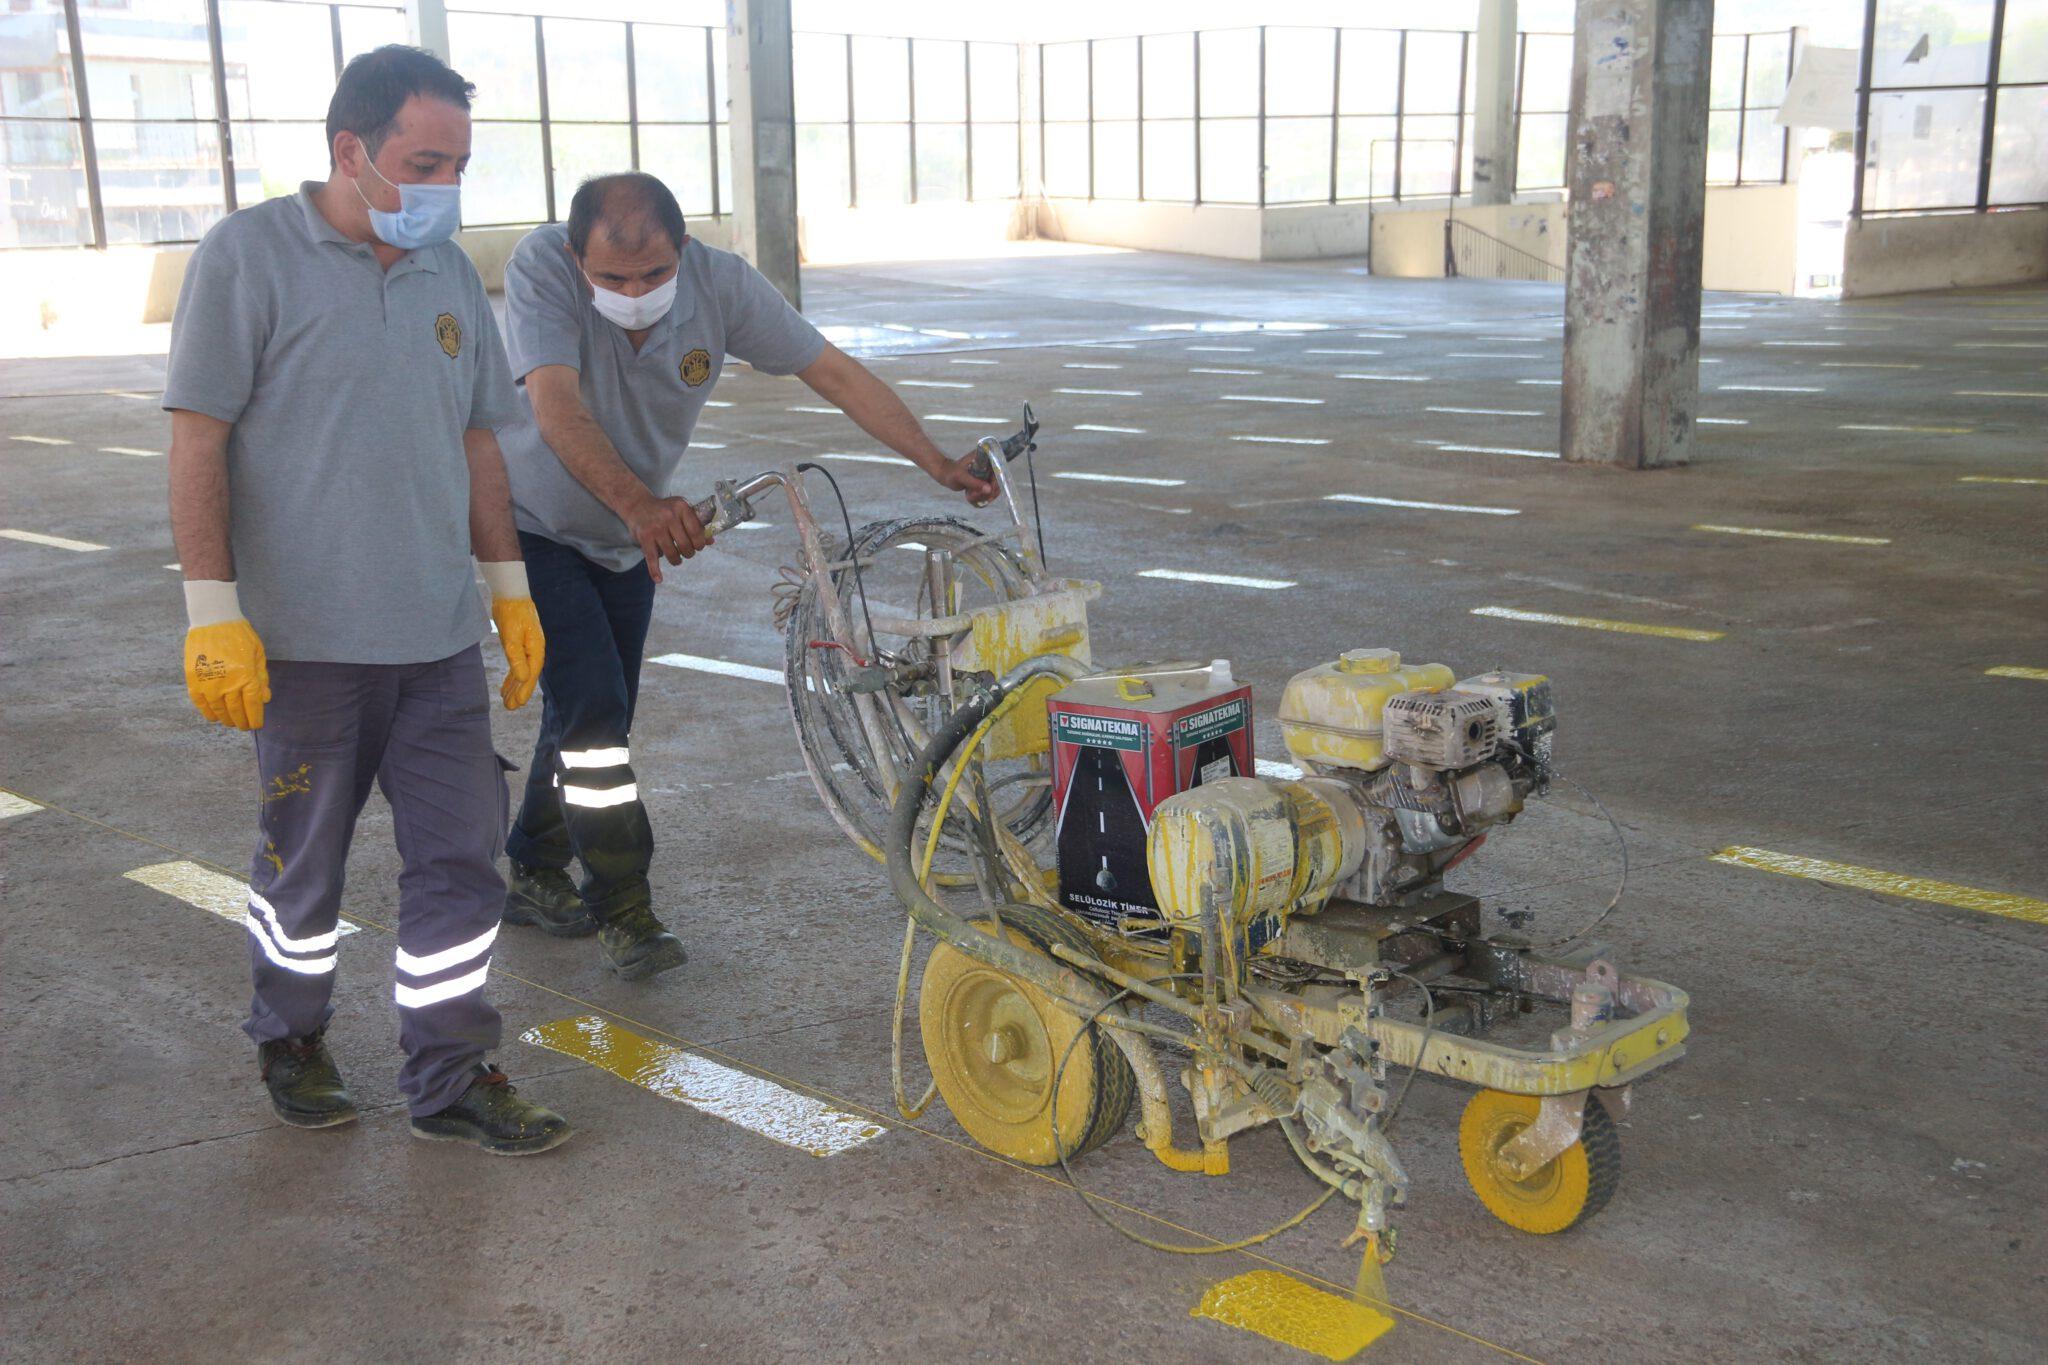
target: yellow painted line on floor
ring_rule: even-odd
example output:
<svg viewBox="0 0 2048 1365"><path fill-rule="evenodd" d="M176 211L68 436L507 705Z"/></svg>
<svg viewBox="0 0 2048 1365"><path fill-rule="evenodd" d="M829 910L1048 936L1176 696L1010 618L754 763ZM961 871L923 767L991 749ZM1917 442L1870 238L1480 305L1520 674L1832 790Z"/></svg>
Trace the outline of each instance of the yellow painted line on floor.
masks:
<svg viewBox="0 0 2048 1365"><path fill-rule="evenodd" d="M1700 642L1710 642L1724 638L1724 632L1626 622L1581 616L1536 612L1497 606L1473 608L1471 614L1509 620L1570 626L1610 632L1646 635Z"/></svg>
<svg viewBox="0 0 2048 1365"><path fill-rule="evenodd" d="M0 819L6 819L44 809L40 804L5 792L0 792Z"/></svg>
<svg viewBox="0 0 2048 1365"><path fill-rule="evenodd" d="M1394 1320L1366 1304L1326 1291L1277 1271L1257 1269L1210 1286L1190 1316L1206 1318L1333 1361L1348 1361L1394 1327Z"/></svg>
<svg viewBox="0 0 2048 1365"><path fill-rule="evenodd" d="M1998 666L1986 670L1986 676L2006 677L2048 682L2048 669L2013 666Z"/></svg>
<svg viewBox="0 0 2048 1365"><path fill-rule="evenodd" d="M1866 537L1823 533L1815 533L1707 524L1695 524L1693 530L1757 537L1874 546L1888 545L1892 542L1887 538Z"/></svg>
<svg viewBox="0 0 2048 1365"><path fill-rule="evenodd" d="M1980 396L2048 399L2048 391L2003 391L1981 390L1954 390L1956 396Z"/></svg>
<svg viewBox="0 0 2048 1365"><path fill-rule="evenodd" d="M2048 901L2007 893L1991 891L1807 857L1737 845L1710 856L1713 861L1899 897L1949 905L2035 923L2048 925Z"/></svg>
<svg viewBox="0 0 2048 1365"><path fill-rule="evenodd" d="M889 1131L874 1121L837 1110L815 1097L791 1090L759 1075L729 1067L677 1047L652 1041L593 1014L558 1020L524 1031L520 1040L578 1059L656 1094L819 1157L827 1157L867 1143Z"/></svg>
<svg viewBox="0 0 2048 1365"><path fill-rule="evenodd" d="M103 551L109 548L105 545L15 529L0 529L0 536L25 543L79 552Z"/></svg>
<svg viewBox="0 0 2048 1365"><path fill-rule="evenodd" d="M2001 476L1963 476L1957 481L1965 483L2039 486L2048 484L2048 478L2013 477Z"/></svg>
<svg viewBox="0 0 2048 1365"><path fill-rule="evenodd" d="M73 444L70 440L32 435L14 435L9 438L18 442L55 446L67 446Z"/></svg>
<svg viewBox="0 0 2048 1365"><path fill-rule="evenodd" d="M125 878L169 895L237 924L242 924L250 908L250 888L246 882L203 867L191 861L171 861L141 867L123 874ZM337 935L344 936L359 932L357 925L342 920L337 927Z"/></svg>

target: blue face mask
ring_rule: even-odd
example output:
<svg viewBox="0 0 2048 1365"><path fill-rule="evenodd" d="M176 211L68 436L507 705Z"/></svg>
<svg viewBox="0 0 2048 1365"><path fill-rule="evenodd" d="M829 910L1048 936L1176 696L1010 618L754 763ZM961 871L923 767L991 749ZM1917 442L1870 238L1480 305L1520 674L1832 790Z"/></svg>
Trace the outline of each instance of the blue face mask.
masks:
<svg viewBox="0 0 2048 1365"><path fill-rule="evenodd" d="M401 209L395 213L378 209L370 204L357 181L356 187L366 206L371 226L378 239L391 246L404 250L419 249L450 241L460 224L460 184L415 184L393 185L400 195ZM393 184L366 161L371 172L388 185Z"/></svg>

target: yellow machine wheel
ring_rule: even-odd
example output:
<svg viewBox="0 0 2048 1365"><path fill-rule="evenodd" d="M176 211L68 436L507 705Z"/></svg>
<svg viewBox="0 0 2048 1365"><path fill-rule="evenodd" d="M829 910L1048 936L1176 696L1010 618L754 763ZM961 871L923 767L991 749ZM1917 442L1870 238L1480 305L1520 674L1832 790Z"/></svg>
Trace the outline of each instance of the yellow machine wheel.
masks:
<svg viewBox="0 0 2048 1365"><path fill-rule="evenodd" d="M1095 1148L1123 1126L1135 1088L1135 1078L1117 1044L1031 984L986 965L942 943L932 953L923 975L919 1006L920 1029L929 1066L946 1105L971 1138L992 1152L1032 1165L1057 1165L1062 1151L1071 1159ZM1007 906L1001 912L1006 938L1054 963L1045 947L1052 941L1088 951L1087 936L1052 912L1037 907ZM1063 1055L1068 1059L1058 1082L1058 1143L1053 1132L1054 1082Z"/></svg>
<svg viewBox="0 0 2048 1365"><path fill-rule="evenodd" d="M1618 1133L1599 1099L1588 1096L1579 1140L1527 1178L1515 1179L1500 1166L1499 1150L1537 1119L1539 1098L1483 1089L1467 1103L1459 1128L1459 1150L1468 1181L1486 1208L1507 1225L1534 1234L1554 1234L1574 1227L1597 1214L1611 1198L1621 1173Z"/></svg>

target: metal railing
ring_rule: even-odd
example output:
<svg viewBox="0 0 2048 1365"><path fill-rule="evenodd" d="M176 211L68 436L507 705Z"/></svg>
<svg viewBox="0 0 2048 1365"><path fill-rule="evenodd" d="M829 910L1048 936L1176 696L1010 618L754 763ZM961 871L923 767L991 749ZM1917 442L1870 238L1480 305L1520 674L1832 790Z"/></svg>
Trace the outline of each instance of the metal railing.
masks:
<svg viewBox="0 0 2048 1365"><path fill-rule="evenodd" d="M1444 227L1444 275L1449 278L1513 279L1562 283L1565 277L1565 267L1452 217L1447 217Z"/></svg>

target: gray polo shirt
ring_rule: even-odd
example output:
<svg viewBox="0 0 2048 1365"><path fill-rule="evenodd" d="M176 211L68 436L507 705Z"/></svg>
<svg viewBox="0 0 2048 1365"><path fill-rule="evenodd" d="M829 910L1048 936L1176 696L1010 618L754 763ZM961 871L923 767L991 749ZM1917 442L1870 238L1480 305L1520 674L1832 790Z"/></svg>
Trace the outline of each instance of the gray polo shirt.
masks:
<svg viewBox="0 0 2048 1365"><path fill-rule="evenodd" d="M479 643L485 620L471 559L465 429L501 426L516 410L499 334L484 288L469 258L453 243L412 251L384 271L367 245L351 242L320 215L308 181L298 194L239 210L209 231L188 263L174 319L163 408L192 410L233 424L228 446L231 537L241 604L272 658L399 665L443 659Z"/></svg>
<svg viewBox="0 0 2048 1365"><path fill-rule="evenodd" d="M645 561L623 522L576 480L541 437L523 381L538 366L563 365L579 370L581 399L626 464L657 496L703 497L711 485L682 468L695 423L730 354L769 374L788 374L809 366L821 355L826 341L755 268L738 256L686 238L674 305L635 353L624 330L596 313L585 276L567 249L566 228L550 224L522 239L506 268L506 335L512 370L520 389L517 419L501 433L519 528L566 545L607 568L623 572Z"/></svg>

